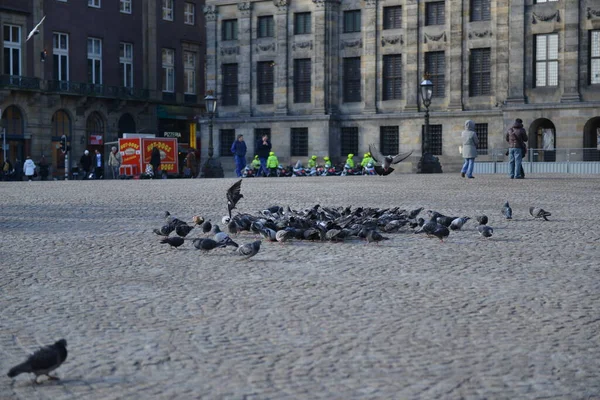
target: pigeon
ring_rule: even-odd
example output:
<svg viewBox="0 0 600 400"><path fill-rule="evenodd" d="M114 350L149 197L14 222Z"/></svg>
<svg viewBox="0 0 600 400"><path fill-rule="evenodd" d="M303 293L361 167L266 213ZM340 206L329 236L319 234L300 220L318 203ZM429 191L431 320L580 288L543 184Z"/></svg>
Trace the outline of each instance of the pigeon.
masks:
<svg viewBox="0 0 600 400"><path fill-rule="evenodd" d="M276 237L276 231L272 229L266 227L260 230L260 234L266 239L272 242L274 242L277 240Z"/></svg>
<svg viewBox="0 0 600 400"><path fill-rule="evenodd" d="M209 220L205 221L202 226L202 231L204 234L208 234L212 230L212 226L210 218Z"/></svg>
<svg viewBox="0 0 600 400"><path fill-rule="evenodd" d="M175 229L173 226L169 225L163 225L160 230L155 228L153 231L156 234L160 236L169 236L170 233Z"/></svg>
<svg viewBox="0 0 600 400"><path fill-rule="evenodd" d="M233 210L238 202L244 196L240 193L242 180L241 178L240 180L233 184L228 190L226 195L227 199L227 203L229 216L231 219L231 210Z"/></svg>
<svg viewBox="0 0 600 400"><path fill-rule="evenodd" d="M438 224L432 234L434 236L441 240L443 242L444 238L449 236L450 232L448 228L444 225Z"/></svg>
<svg viewBox="0 0 600 400"><path fill-rule="evenodd" d="M369 144L369 151L373 159L377 162L381 163L382 167L377 165L374 167L377 174L381 176L388 175L395 170L390 165L397 164L407 158L412 154L412 151L404 153L399 154L394 156L389 155L384 157L379 151L375 144Z"/></svg>
<svg viewBox="0 0 600 400"><path fill-rule="evenodd" d="M436 230L438 223L434 220L430 220L422 225L419 229L414 232L416 234L422 233L426 233L428 236L432 235L435 230Z"/></svg>
<svg viewBox="0 0 600 400"><path fill-rule="evenodd" d="M383 240L389 240L389 238L383 236L378 232L374 230L369 230L366 236L367 243L376 242L376 243Z"/></svg>
<svg viewBox="0 0 600 400"><path fill-rule="evenodd" d="M224 244L227 246L239 247L237 243L232 240L227 233L223 232L218 232L214 235L214 239L217 243Z"/></svg>
<svg viewBox="0 0 600 400"><path fill-rule="evenodd" d="M548 221L547 217L552 215L551 214L551 213L544 210L545 209L540 208L530 207L529 210L530 215L535 218L542 218L547 221Z"/></svg>
<svg viewBox="0 0 600 400"><path fill-rule="evenodd" d="M504 205L502 209L502 213L505 217L507 219L512 219L512 210L510 206L508 200Z"/></svg>
<svg viewBox="0 0 600 400"><path fill-rule="evenodd" d="M36 26L29 32L27 37L26 40L27 41L32 37L35 35L40 33L39 29L44 20L45 20L46 16L44 16Z"/></svg>
<svg viewBox="0 0 600 400"><path fill-rule="evenodd" d="M231 220L227 225L228 230L230 234L235 235L237 235L239 231L238 225L237 224L235 220Z"/></svg>
<svg viewBox="0 0 600 400"><path fill-rule="evenodd" d="M479 234L483 237L488 238L492 236L493 234L493 228L489 226L485 225L479 225L478 228Z"/></svg>
<svg viewBox="0 0 600 400"><path fill-rule="evenodd" d="M221 232L220 227L216 224L214 224L211 231L213 234L217 234L217 233Z"/></svg>
<svg viewBox="0 0 600 400"><path fill-rule="evenodd" d="M204 218L200 216L193 216L192 220L195 225L202 225L204 222Z"/></svg>
<svg viewBox="0 0 600 400"><path fill-rule="evenodd" d="M67 358L67 343L65 339L62 339L51 345L43 347L30 355L26 361L10 369L7 375L12 378L22 373L31 373L35 374L35 378L34 382L37 383L38 376L45 375L51 380L59 380L59 378L54 376L49 375L49 373L58 368Z"/></svg>
<svg viewBox="0 0 600 400"><path fill-rule="evenodd" d="M221 220L221 221L223 225L227 225L231 220L232 219L228 216L223 216Z"/></svg>
<svg viewBox="0 0 600 400"><path fill-rule="evenodd" d="M164 244L168 244L172 247L178 248L180 246L184 244L184 238L175 236L173 237L166 237L162 239L160 243Z"/></svg>
<svg viewBox="0 0 600 400"><path fill-rule="evenodd" d="M461 217L454 219L450 225L450 229L453 230L461 230L461 229L466 222L471 218L469 217Z"/></svg>
<svg viewBox="0 0 600 400"><path fill-rule="evenodd" d="M281 243L285 242L292 238L294 236L294 232L291 230L278 230L276 233L276 240Z"/></svg>
<svg viewBox="0 0 600 400"><path fill-rule="evenodd" d="M458 218L458 217L439 216L439 217L435 218L438 223L447 227L449 227L454 220Z"/></svg>
<svg viewBox="0 0 600 400"><path fill-rule="evenodd" d="M408 219L415 219L418 215L423 209L423 207L420 207L420 208L413 210L409 212Z"/></svg>
<svg viewBox="0 0 600 400"><path fill-rule="evenodd" d="M237 254L238 254L244 257L241 259L248 259L252 257L258 253L260 249L261 242L262 241L258 240L257 241L247 244L240 246L235 250Z"/></svg>
<svg viewBox="0 0 600 400"><path fill-rule="evenodd" d="M226 244L222 243L219 243L212 239L206 238L197 238L193 240L193 243L194 247L204 252L208 252L209 251L219 247L226 247Z"/></svg>
<svg viewBox="0 0 600 400"><path fill-rule="evenodd" d="M185 237L195 228L192 226L190 226L186 224L184 225L178 225L175 229L176 234L181 237Z"/></svg>
<svg viewBox="0 0 600 400"><path fill-rule="evenodd" d="M485 215L479 215L481 216L476 216L475 218L480 225L486 225L488 222L488 217Z"/></svg>

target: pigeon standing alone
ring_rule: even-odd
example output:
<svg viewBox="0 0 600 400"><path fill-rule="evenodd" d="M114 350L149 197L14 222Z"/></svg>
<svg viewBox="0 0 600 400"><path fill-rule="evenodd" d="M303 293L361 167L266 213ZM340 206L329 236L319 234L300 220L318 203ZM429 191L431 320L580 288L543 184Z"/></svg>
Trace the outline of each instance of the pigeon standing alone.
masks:
<svg viewBox="0 0 600 400"><path fill-rule="evenodd" d="M512 219L512 209L510 206L508 200L504 205L502 209L502 213L505 217L507 219Z"/></svg>
<svg viewBox="0 0 600 400"><path fill-rule="evenodd" d="M38 383L37 378L41 375L46 375L51 380L59 380L58 377L49 375L49 373L58 368L67 358L67 343L65 339L61 339L52 345L46 346L36 351L24 362L10 369L7 375L8 377L12 378L22 373L31 373L35 374L34 382Z"/></svg>
<svg viewBox="0 0 600 400"><path fill-rule="evenodd" d="M247 259L252 257L258 253L260 249L261 242L262 241L258 240L257 241L247 244L245 244L239 247L235 250L235 252L244 257L241 259Z"/></svg>
<svg viewBox="0 0 600 400"><path fill-rule="evenodd" d="M479 225L478 227L478 231L481 236L487 238L491 237L493 234L493 228L489 226L485 225Z"/></svg>
<svg viewBox="0 0 600 400"><path fill-rule="evenodd" d="M552 215L551 214L551 213L546 211L542 208L530 207L529 210L530 215L535 218L542 218L546 221L548 221L547 217Z"/></svg>

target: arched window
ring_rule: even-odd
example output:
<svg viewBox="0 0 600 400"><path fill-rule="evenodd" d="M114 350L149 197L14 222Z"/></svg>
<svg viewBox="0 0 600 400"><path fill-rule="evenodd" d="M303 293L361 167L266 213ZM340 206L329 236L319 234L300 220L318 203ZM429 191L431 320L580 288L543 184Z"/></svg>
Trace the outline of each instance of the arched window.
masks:
<svg viewBox="0 0 600 400"><path fill-rule="evenodd" d="M587 121L584 127L583 137L584 157L584 161L600 161L600 117L594 117Z"/></svg>
<svg viewBox="0 0 600 400"><path fill-rule="evenodd" d="M86 131L87 141L88 145L101 145L105 139L104 136L105 131L104 120L98 112L92 112L88 117L86 123Z"/></svg>
<svg viewBox="0 0 600 400"><path fill-rule="evenodd" d="M127 113L123 114L119 120L118 124L119 138L123 138L123 133L135 133L136 131L136 125L134 120L131 114Z"/></svg>
<svg viewBox="0 0 600 400"><path fill-rule="evenodd" d="M533 161L541 161L552 162L556 161L556 130L555 126L551 120L545 118L541 118L533 121L528 132L528 147L531 148L541 149L536 153L532 154L533 158Z"/></svg>
<svg viewBox="0 0 600 400"><path fill-rule="evenodd" d="M64 135L70 138L71 134L71 120L68 114L63 110L59 110L54 113L52 120L52 136L57 137Z"/></svg>
<svg viewBox="0 0 600 400"><path fill-rule="evenodd" d="M24 123L21 112L16 106L9 106L2 115L3 124L6 129L6 135L23 135L24 129Z"/></svg>

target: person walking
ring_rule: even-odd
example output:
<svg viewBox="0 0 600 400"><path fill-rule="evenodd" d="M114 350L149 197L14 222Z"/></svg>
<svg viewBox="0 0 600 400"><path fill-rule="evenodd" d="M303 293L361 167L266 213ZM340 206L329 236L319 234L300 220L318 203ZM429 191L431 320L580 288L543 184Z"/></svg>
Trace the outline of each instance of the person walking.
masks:
<svg viewBox="0 0 600 400"><path fill-rule="evenodd" d="M509 175L511 179L521 179L525 178L521 174L523 152L523 148L528 140L528 137L524 128L523 127L523 121L517 117L514 124L506 133L505 138L509 145Z"/></svg>
<svg viewBox="0 0 600 400"><path fill-rule="evenodd" d="M153 172L152 178L158 178L158 170L161 164L161 157L160 152L156 146L152 149L151 153L150 164L152 167L152 174Z"/></svg>
<svg viewBox="0 0 600 400"><path fill-rule="evenodd" d="M255 148L255 152L258 156L260 161L261 166L257 176L268 176L267 164L267 160L272 147L271 143L268 138L268 135L264 134L262 138L257 141Z"/></svg>
<svg viewBox="0 0 600 400"><path fill-rule="evenodd" d="M235 171L238 178L242 177L242 173L246 165L246 157L247 147L243 135L238 135L237 140L233 142L231 147L231 151L234 155L236 167Z"/></svg>
<svg viewBox="0 0 600 400"><path fill-rule="evenodd" d="M109 158L108 164L111 170L111 174L112 174L111 178L113 179L117 179L119 175L119 170L122 162L122 158L121 153L117 151L117 147L113 146L111 149L111 152Z"/></svg>
<svg viewBox="0 0 600 400"><path fill-rule="evenodd" d="M83 171L83 178L84 180L89 179L90 171L92 163L92 160L88 150L85 150L83 155L81 156L80 161L80 166Z"/></svg>
<svg viewBox="0 0 600 400"><path fill-rule="evenodd" d="M95 150L94 162L95 172L94 171L95 179L103 179L103 162L102 155L99 150Z"/></svg>
<svg viewBox="0 0 600 400"><path fill-rule="evenodd" d="M25 161L23 165L23 170L29 182L34 178L35 172L35 168L36 168L35 164L31 158L30 156L27 156Z"/></svg>
<svg viewBox="0 0 600 400"><path fill-rule="evenodd" d="M194 151L194 149L190 149L186 157L186 168L189 169L190 176L188 177L192 178L195 178L197 174L197 168L196 157Z"/></svg>
<svg viewBox="0 0 600 400"><path fill-rule="evenodd" d="M475 159L477 156L477 148L478 138L475 131L475 123L471 120L467 120L465 123L465 130L461 132L462 144L462 155L465 161L461 170L461 175L464 179L465 176L470 179L474 178L473 175L473 171Z"/></svg>

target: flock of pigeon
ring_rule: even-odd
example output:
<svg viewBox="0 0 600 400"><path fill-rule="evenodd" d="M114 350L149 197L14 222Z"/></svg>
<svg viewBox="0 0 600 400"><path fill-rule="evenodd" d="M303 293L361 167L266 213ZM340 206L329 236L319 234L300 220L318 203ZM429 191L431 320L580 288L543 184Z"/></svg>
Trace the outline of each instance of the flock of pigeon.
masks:
<svg viewBox="0 0 600 400"><path fill-rule="evenodd" d="M324 207L317 205L311 208L299 211L279 206L273 206L261 211L256 215L242 213L232 216L231 212L243 196L241 192L241 179L227 190L228 216L223 217L222 223L226 225L228 233L221 231L219 226L199 216L193 217L192 225L172 216L169 212L165 213L166 223L159 229L153 229L154 233L162 237L161 242L176 248L190 240L195 248L205 252L219 248L234 247L234 253L244 260L254 256L259 252L262 241L258 240L240 246L230 236L246 231L261 235L268 242L285 242L292 239L301 240L341 242L353 238L365 239L369 243L389 240L381 233L394 233L403 228L412 229L415 234L423 233L431 237L436 237L442 241L449 236L450 232L461 230L470 217L457 217L447 216L432 210L427 211L428 220L418 217L424 208L418 208L411 211L403 210L398 207L382 209L378 208ZM22 373L33 373L35 377L34 382L38 384L38 376L46 375L50 381L59 379L49 374L63 363L67 357L66 340L62 339L52 345L41 348L31 355L22 363L10 369L7 375L12 378ZM485 214L474 217L478 224L477 230L482 237L489 238L493 235L493 228L487 225L489 219ZM531 207L528 212L533 218L547 220L551 213L540 208ZM500 210L505 219L512 219L512 209L507 201ZM186 237L198 226L205 237L190 238Z"/></svg>

